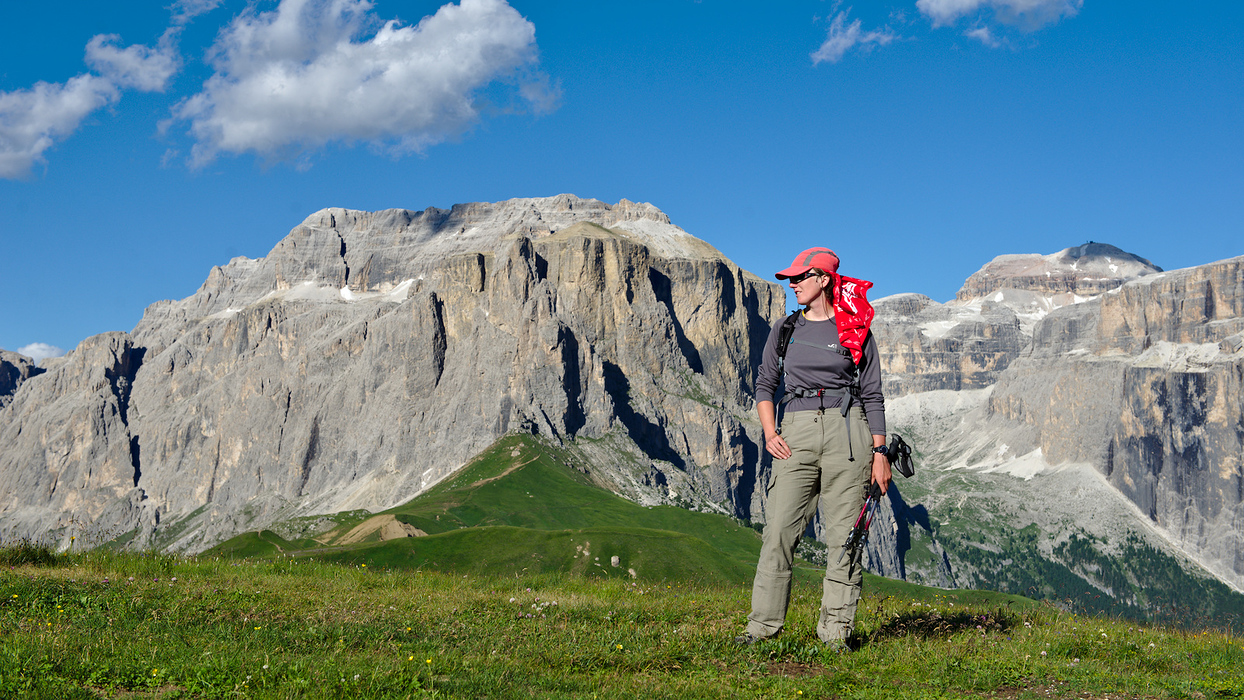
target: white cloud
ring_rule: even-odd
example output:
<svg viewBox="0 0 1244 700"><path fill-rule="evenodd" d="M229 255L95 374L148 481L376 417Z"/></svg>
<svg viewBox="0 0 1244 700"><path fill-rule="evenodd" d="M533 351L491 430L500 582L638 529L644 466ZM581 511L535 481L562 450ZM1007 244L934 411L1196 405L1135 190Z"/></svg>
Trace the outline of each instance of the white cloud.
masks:
<svg viewBox="0 0 1244 700"><path fill-rule="evenodd" d="M507 81L530 110L549 109L556 92L535 69L538 60L534 26L503 0L461 0L461 4L447 4L414 26L401 26L396 20L382 23L371 14L368 0L283 0L275 10L261 13L250 10L240 15L225 29L208 55L216 72L198 93L178 106L174 116L188 121L196 141L191 160L201 166L222 152L290 156L336 141L364 141L401 153L419 150L463 132L478 119L477 91L497 81ZM380 26L371 38L363 38L366 30Z"/></svg>
<svg viewBox="0 0 1244 700"><path fill-rule="evenodd" d="M84 73L61 83L37 82L32 88L0 93L0 178L14 179L28 176L34 164L44 162L43 154L57 141L72 135L89 114L119 99L121 88L132 88L144 91L161 91L180 65L174 44L175 29L165 34L156 48L137 45L121 48L114 44L120 39L115 35L97 35L89 41L86 48L87 63L100 74Z"/></svg>
<svg viewBox="0 0 1244 700"><path fill-rule="evenodd" d="M27 176L34 164L43 161L43 154L56 140L67 136L75 131L86 116L117 98L117 90L111 81L94 75L85 74L77 76L62 84L39 82L29 89L0 93L0 178L16 179Z"/></svg>
<svg viewBox="0 0 1244 700"><path fill-rule="evenodd" d="M831 21L826 40L811 56L814 65L827 61L836 64L847 51L857 46L866 51L875 46L884 46L898 37L888 28L880 30L863 31L861 22L858 18L849 24L845 23L849 10L837 13Z"/></svg>
<svg viewBox="0 0 1244 700"><path fill-rule="evenodd" d="M175 45L176 30L169 30L164 35L155 49L137 44L122 49L113 44L121 39L118 35L97 35L88 42L86 49L86 59L89 66L120 88L132 88L148 92L163 92L169 79L180 67L180 60Z"/></svg>
<svg viewBox="0 0 1244 700"><path fill-rule="evenodd" d="M1028 29L1036 29L1055 22L1064 17L1075 16L1083 6L1083 0L917 0L916 5L919 11L931 20L934 27L952 24L959 19L986 10L992 11L993 17L1003 24L1021 26Z"/></svg>
<svg viewBox="0 0 1244 700"><path fill-rule="evenodd" d="M222 4L223 0L178 0L171 8L173 15L172 20L175 25L182 25L187 23L194 18L211 11Z"/></svg>
<svg viewBox="0 0 1244 700"><path fill-rule="evenodd" d="M64 355L66 351L58 347L44 343L33 343L17 349L16 352L31 358L37 363L41 363L45 359L60 357Z"/></svg>
<svg viewBox="0 0 1244 700"><path fill-rule="evenodd" d="M978 40L988 47L995 48L1001 46L1001 41L995 37L988 26L981 26L963 32L965 36Z"/></svg>

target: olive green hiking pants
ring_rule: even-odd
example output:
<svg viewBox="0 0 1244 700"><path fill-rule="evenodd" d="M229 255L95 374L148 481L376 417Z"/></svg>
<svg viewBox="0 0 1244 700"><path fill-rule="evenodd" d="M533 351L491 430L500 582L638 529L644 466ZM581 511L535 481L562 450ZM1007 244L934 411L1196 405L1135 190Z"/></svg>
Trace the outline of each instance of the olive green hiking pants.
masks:
<svg viewBox="0 0 1244 700"><path fill-rule="evenodd" d="M841 549L863 505L873 457L871 432L862 408L852 408L849 426L855 461L848 461L847 425L838 409L792 412L785 417L782 434L793 455L785 460L774 460L767 486L766 524L753 589L748 633L756 638L772 638L783 629L790 596L792 562L797 545L820 505L828 552L817 635L824 641L845 640L852 630L862 583L862 563L847 555L838 560Z"/></svg>

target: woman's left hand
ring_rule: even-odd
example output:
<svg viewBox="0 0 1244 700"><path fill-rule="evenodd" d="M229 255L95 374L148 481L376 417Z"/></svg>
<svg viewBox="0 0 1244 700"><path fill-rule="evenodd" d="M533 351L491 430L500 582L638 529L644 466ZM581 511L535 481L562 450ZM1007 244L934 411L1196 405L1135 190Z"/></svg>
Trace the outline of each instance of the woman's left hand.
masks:
<svg viewBox="0 0 1244 700"><path fill-rule="evenodd" d="M872 475L871 480L878 484L882 494L885 494L892 479L891 467L888 459L886 455L881 453L874 453L872 468Z"/></svg>

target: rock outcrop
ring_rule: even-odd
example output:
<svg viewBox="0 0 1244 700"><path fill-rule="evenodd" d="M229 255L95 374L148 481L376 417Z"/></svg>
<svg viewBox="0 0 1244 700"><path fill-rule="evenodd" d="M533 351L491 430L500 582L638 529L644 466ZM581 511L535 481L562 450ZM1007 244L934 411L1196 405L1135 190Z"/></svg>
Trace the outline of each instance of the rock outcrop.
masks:
<svg viewBox="0 0 1244 700"><path fill-rule="evenodd" d="M0 524L9 535L50 532L99 538L129 531L133 544L195 551L242 530L296 515L393 506L428 488L509 430L527 430L612 454L594 477L636 500L673 500L748 516L756 506L757 426L751 420L752 381L769 325L785 308L784 290L741 270L709 245L681 231L653 206L623 201L615 205L563 195L437 210L364 212L328 208L309 217L260 260L239 258L213 270L193 297L151 305L133 332L98 335L22 384L0 416L0 486L8 499L0 507Z"/></svg>
<svg viewBox="0 0 1244 700"><path fill-rule="evenodd" d="M8 406L0 412L0 490L1 534L7 539L23 537L38 538L49 532L76 526L80 532L101 524L100 535L119 535L137 527L143 516L141 489L136 488L140 476L137 442L129 427L134 376L142 361L143 349L135 347L127 333L107 333L87 339L71 355L47 362L47 371L23 383Z"/></svg>
<svg viewBox="0 0 1244 700"><path fill-rule="evenodd" d="M1027 343L1015 313L1007 307L990 301L979 302L969 307L937 303L922 295L904 294L881 299L875 305L877 316L873 329L877 341L883 368L883 388L888 397L938 390L966 390L983 388L996 382L999 375L1018 355Z"/></svg>
<svg viewBox="0 0 1244 700"><path fill-rule="evenodd" d="M0 410L10 403L19 386L26 380L40 372L33 359L17 353L0 350Z"/></svg>
<svg viewBox="0 0 1244 700"><path fill-rule="evenodd" d="M1018 291L1055 297L1066 294L1084 297L1094 296L1119 287L1124 281L1163 271L1149 261L1110 245L1091 241L1086 244L1047 255L1020 254L999 256L968 278L956 296L957 300L964 302L984 298L999 291Z"/></svg>

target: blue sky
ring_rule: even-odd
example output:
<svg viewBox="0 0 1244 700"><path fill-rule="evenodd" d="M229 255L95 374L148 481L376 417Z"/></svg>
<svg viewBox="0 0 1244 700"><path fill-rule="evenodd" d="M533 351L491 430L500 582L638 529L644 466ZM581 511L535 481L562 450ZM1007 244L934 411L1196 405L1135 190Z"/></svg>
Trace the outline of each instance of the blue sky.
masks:
<svg viewBox="0 0 1244 700"><path fill-rule="evenodd" d="M0 345L11 350L41 342L67 350L96 332L132 329L148 303L193 294L212 268L236 255L260 257L308 214L323 207L414 208L567 193L609 201L648 201L750 271L768 277L806 246L827 245L841 254L843 273L876 281L873 297L914 290L947 301L967 276L997 254L1054 251L1091 240L1113 243L1170 270L1244 254L1244 3L1080 0L914 0L844 3L821 0L757 3L679 0L618 3L470 0L442 9L440 2L332 0L5 3L0 15L9 29L0 56Z"/></svg>

